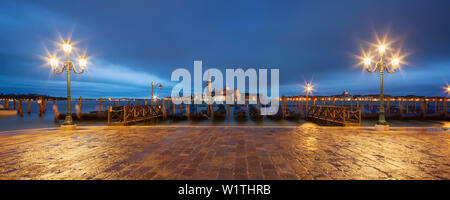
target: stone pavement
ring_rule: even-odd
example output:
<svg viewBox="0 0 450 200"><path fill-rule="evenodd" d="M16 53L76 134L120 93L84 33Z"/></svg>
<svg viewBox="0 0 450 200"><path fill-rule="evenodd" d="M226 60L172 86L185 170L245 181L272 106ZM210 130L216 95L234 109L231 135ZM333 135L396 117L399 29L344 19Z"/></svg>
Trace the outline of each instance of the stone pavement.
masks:
<svg viewBox="0 0 450 200"><path fill-rule="evenodd" d="M450 153L449 149L450 135L449 128L395 128L387 132L379 132L371 128L315 127L303 127L113 127L80 127L76 130L61 130L56 128L23 130L0 132L0 179L450 179Z"/></svg>

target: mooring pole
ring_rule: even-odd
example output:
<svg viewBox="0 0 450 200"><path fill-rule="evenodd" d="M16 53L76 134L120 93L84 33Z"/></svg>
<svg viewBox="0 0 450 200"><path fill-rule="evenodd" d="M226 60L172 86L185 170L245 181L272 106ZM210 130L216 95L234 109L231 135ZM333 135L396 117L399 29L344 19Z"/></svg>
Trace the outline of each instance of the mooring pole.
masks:
<svg viewBox="0 0 450 200"><path fill-rule="evenodd" d="M102 98L100 98L99 101L99 111L102 111Z"/></svg>
<svg viewBox="0 0 450 200"><path fill-rule="evenodd" d="M20 117L23 117L23 112L22 101L20 98L18 101L18 111L20 115Z"/></svg>
<svg viewBox="0 0 450 200"><path fill-rule="evenodd" d="M443 103L444 116L447 117L447 100L445 96L443 99L444 103L443 101L444 105Z"/></svg>
<svg viewBox="0 0 450 200"><path fill-rule="evenodd" d="M5 99L4 102L5 105L4 106L6 110L9 110L9 99Z"/></svg>
<svg viewBox="0 0 450 200"><path fill-rule="evenodd" d="M425 113L428 113L428 102L426 98L424 98L424 105Z"/></svg>
<svg viewBox="0 0 450 200"><path fill-rule="evenodd" d="M190 104L186 104L185 107L186 105L186 111L188 119L189 121L190 119Z"/></svg>
<svg viewBox="0 0 450 200"><path fill-rule="evenodd" d="M215 107L213 103L211 106L211 112L212 116L210 117L214 118L214 107Z"/></svg>
<svg viewBox="0 0 450 200"><path fill-rule="evenodd" d="M439 111L438 110L437 103L438 105L438 99L439 98L435 97L435 103L434 101L435 108L435 112Z"/></svg>
<svg viewBox="0 0 450 200"><path fill-rule="evenodd" d="M230 106L231 105L227 104L227 120L229 120L229 118Z"/></svg>
<svg viewBox="0 0 450 200"><path fill-rule="evenodd" d="M28 109L27 107L28 110L27 111L29 115L31 112L31 99L28 99L27 105Z"/></svg>
<svg viewBox="0 0 450 200"><path fill-rule="evenodd" d="M416 106L417 102L417 99L414 99L414 113L417 113L417 104Z"/></svg>

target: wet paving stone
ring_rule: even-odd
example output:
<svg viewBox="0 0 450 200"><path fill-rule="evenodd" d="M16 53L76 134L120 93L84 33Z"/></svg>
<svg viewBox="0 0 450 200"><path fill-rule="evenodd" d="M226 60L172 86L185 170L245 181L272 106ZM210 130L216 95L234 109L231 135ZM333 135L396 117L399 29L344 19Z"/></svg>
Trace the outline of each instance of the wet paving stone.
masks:
<svg viewBox="0 0 450 200"><path fill-rule="evenodd" d="M219 180L253 179L257 180L302 179L450 179L450 153L449 149L450 133L448 129L416 128L393 128L389 131L377 131L372 128L314 127L112 127L79 127L75 130L63 130L55 128L24 130L0 132L0 179L170 179Z"/></svg>

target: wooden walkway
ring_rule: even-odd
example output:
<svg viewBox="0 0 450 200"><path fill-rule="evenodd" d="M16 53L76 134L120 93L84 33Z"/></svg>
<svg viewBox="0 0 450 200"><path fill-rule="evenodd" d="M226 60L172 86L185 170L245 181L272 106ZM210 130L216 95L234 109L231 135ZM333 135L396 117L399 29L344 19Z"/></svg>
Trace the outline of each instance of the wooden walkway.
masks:
<svg viewBox="0 0 450 200"><path fill-rule="evenodd" d="M361 126L361 108L359 107L354 108L350 107L340 106L313 105L312 105L307 107L305 118L306 120L313 121L318 123L334 125L353 126Z"/></svg>
<svg viewBox="0 0 450 200"><path fill-rule="evenodd" d="M160 118L163 116L163 111L160 105L131 105L127 106L108 106L108 126L119 126L130 125L135 123L142 122L148 120Z"/></svg>

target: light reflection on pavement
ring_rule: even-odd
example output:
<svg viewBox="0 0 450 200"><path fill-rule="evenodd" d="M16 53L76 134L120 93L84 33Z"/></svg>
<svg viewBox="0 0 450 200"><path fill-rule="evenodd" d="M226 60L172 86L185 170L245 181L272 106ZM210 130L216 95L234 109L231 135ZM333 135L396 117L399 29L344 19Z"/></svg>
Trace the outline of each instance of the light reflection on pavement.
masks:
<svg viewBox="0 0 450 200"><path fill-rule="evenodd" d="M0 179L446 179L450 179L449 150L450 132L448 126L437 127L393 128L389 131L379 132L370 127L355 128L333 127L317 127L310 124L298 127L113 127L80 127L76 130L63 130L56 128L36 129L0 132Z"/></svg>

